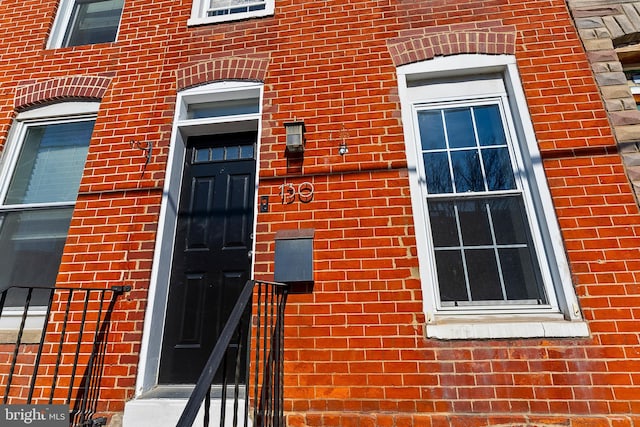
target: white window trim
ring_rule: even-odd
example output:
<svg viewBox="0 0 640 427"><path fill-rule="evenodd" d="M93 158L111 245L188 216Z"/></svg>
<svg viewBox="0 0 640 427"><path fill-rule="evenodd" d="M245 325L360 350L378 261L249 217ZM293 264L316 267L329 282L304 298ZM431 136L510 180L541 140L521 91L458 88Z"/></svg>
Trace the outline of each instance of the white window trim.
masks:
<svg viewBox="0 0 640 427"><path fill-rule="evenodd" d="M70 24L71 17L76 0L60 0L60 2L56 16L50 34L46 47L48 49L55 49L62 48L64 39L67 29ZM120 25L118 25L118 29L113 42L117 41L120 30ZM122 18L122 14L120 15L120 22Z"/></svg>
<svg viewBox="0 0 640 427"><path fill-rule="evenodd" d="M62 103L53 104L19 113L16 118L7 138L7 144L2 154L2 158L0 164L0 200L4 197L10 183L10 179L16 164L28 127L39 124L43 125L63 122L67 122L87 120L96 117L100 104L99 102L66 102ZM73 207L74 201L55 203L48 203L45 205L69 205ZM20 205L24 207L28 205Z"/></svg>
<svg viewBox="0 0 640 427"><path fill-rule="evenodd" d="M208 17L206 14L207 5L209 0L193 0L191 16L187 23L188 26L193 26L240 20L268 16L273 15L275 7L275 0L265 0L265 8L261 10Z"/></svg>
<svg viewBox="0 0 640 427"><path fill-rule="evenodd" d="M543 167L540 161L531 162L530 159L539 160L540 154L527 107L514 56L508 55L493 55L466 54L439 58L398 67L397 72L404 130L413 211L423 296L423 308L427 319L426 332L428 337L444 339L535 337L576 337L589 335L588 327L582 319L577 298L572 283L561 234L557 222ZM506 307L490 311L471 308L466 310L448 310L440 307L437 287L433 285L435 269L430 241L430 233L418 171L422 168L414 123L415 106L422 101L413 92L416 88L408 88L407 80L435 79L445 77L469 76L470 81L491 73L498 73L502 76L508 99L511 115L506 112L508 126L513 128L514 151L525 150L529 153L521 157L530 183L537 193L526 203L534 205L538 216L547 219L541 238L548 259L556 263L550 270L554 287L548 293L554 292L555 298L549 294L550 305L539 311L531 307ZM479 84L477 96L483 90ZM434 97L421 102L433 102Z"/></svg>
<svg viewBox="0 0 640 427"><path fill-rule="evenodd" d="M0 201L4 197L10 183L10 179L16 164L28 127L33 125L95 119L100 105L100 102L65 102L45 106L19 113L9 132L6 145L0 160ZM4 307L3 315L0 319L0 342L15 342L15 334L20 325L24 310L19 308ZM24 331L23 342L35 342L39 340L41 331L45 321L46 307L35 306L29 308ZM69 202L47 203L46 206L74 206L76 200ZM29 205L21 205L21 207L29 207Z"/></svg>
<svg viewBox="0 0 640 427"><path fill-rule="evenodd" d="M136 405L146 405L143 395L156 387L157 381L168 292L171 263L173 247L175 232L179 194L187 140L189 136L254 130L258 132L255 154L256 165L259 165L263 84L228 81L208 84L178 93L169 151L167 171L160 214L156 248L154 254L148 302L146 311L136 388L137 403L132 401L129 413L125 408L125 418L136 411ZM234 115L194 119L186 119L187 107L191 104L243 98L257 98L261 109L255 114ZM257 208L254 213L254 234L257 223ZM257 207L258 192L256 190L254 203ZM256 169L256 189L258 184L259 173ZM250 274L253 279L253 266Z"/></svg>

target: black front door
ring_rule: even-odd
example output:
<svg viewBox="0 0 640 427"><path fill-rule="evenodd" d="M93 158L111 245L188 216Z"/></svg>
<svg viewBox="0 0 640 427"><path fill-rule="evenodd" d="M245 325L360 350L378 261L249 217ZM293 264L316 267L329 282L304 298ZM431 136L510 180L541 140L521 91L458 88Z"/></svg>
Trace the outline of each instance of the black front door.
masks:
<svg viewBox="0 0 640 427"><path fill-rule="evenodd" d="M236 301L241 288L250 277L255 185L255 162L254 157L256 132L239 133L192 137L188 140L181 189L169 287L169 291L159 373L159 384L176 384L195 383Z"/></svg>

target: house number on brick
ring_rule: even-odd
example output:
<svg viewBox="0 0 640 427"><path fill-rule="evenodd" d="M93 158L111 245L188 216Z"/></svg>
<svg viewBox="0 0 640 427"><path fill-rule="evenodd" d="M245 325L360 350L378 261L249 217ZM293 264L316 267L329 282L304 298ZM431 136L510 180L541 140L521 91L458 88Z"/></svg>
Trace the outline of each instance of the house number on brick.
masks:
<svg viewBox="0 0 640 427"><path fill-rule="evenodd" d="M282 204L292 204L296 199L296 195L298 200L302 203L308 203L312 201L314 192L314 188L312 183L308 182L304 182L299 184L297 188L291 183L285 183L279 186Z"/></svg>

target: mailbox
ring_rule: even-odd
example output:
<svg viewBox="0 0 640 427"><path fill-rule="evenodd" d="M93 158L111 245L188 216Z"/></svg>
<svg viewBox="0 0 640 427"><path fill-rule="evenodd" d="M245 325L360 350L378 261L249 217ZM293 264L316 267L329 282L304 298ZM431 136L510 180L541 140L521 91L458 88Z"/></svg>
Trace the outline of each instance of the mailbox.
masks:
<svg viewBox="0 0 640 427"><path fill-rule="evenodd" d="M314 229L297 229L295 230L281 230L276 232L275 241L274 280L277 282L286 283L300 289L299 285L306 289L312 288L314 279L313 274L313 247Z"/></svg>

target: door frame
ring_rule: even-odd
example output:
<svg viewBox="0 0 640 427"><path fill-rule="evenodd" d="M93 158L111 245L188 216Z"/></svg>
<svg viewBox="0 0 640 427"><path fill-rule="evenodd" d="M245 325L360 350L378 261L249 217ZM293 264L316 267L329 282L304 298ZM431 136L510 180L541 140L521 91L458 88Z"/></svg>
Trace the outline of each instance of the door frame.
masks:
<svg viewBox="0 0 640 427"><path fill-rule="evenodd" d="M173 244L176 232L177 213L187 140L190 136L239 132L252 130L257 132L255 155L256 162L253 231L255 237L257 219L260 141L261 137L261 118L263 98L263 84L254 82L222 81L185 90L177 94L176 107L169 148L167 167L152 267L136 383L136 397L152 390L157 386L158 373L171 269L171 262L160 262L173 259ZM186 118L189 105L219 101L244 99L257 98L258 108L257 113L230 115L192 119ZM253 280L255 260L252 259L250 276ZM255 251L256 240L254 237L252 251ZM171 395L175 392L168 390Z"/></svg>

